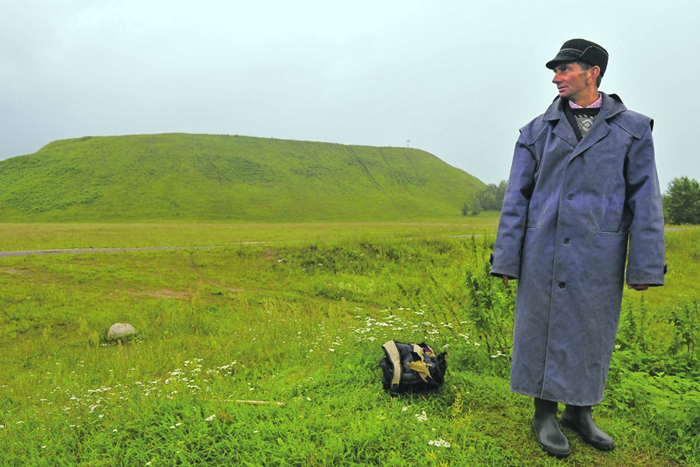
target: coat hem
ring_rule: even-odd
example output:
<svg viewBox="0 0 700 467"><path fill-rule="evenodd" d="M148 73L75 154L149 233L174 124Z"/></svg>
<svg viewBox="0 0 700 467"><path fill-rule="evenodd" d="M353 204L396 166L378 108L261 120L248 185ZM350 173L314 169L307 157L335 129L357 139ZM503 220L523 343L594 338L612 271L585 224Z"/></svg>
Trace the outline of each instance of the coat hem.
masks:
<svg viewBox="0 0 700 467"><path fill-rule="evenodd" d="M518 389L511 386L510 390L515 393L526 396L547 400L568 405L581 406L592 406L600 404L604 398L596 399L573 399L562 397L557 398L547 395L530 391Z"/></svg>

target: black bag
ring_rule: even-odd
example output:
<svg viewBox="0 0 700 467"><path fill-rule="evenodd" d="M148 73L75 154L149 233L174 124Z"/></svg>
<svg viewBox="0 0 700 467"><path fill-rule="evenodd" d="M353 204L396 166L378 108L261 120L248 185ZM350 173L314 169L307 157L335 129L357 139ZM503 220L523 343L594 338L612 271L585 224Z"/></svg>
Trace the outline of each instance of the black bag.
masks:
<svg viewBox="0 0 700 467"><path fill-rule="evenodd" d="M408 391L421 391L438 388L443 385L447 367L446 352L436 355L426 343L416 344L405 344L391 340L381 346L385 354L380 361L380 366L383 371L382 381L384 390L388 391L393 396Z"/></svg>

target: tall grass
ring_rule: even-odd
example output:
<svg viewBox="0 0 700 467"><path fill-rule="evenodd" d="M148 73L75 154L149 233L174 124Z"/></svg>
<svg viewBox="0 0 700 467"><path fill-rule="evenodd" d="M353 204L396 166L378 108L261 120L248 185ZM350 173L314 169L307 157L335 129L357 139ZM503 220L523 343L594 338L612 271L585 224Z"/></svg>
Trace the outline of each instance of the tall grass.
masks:
<svg viewBox="0 0 700 467"><path fill-rule="evenodd" d="M618 447L612 453L599 453L570 433L572 456L563 462L548 458L537 446L530 431L531 401L508 391L510 332L514 287L488 277L487 259L492 237L434 237L367 231L327 241L318 239L281 244L227 246L215 249L0 258L0 399L0 465L460 465L694 465L698 463L697 356L697 303L681 296L671 280L660 303L647 299L662 289L627 296L605 402L596 408L596 420L615 437ZM435 393L391 398L381 390L379 363L383 341L424 341L449 353L447 384ZM106 329L114 322L129 322L139 330L137 337L121 342L106 341ZM693 236L678 239L678 251L698 249Z"/></svg>

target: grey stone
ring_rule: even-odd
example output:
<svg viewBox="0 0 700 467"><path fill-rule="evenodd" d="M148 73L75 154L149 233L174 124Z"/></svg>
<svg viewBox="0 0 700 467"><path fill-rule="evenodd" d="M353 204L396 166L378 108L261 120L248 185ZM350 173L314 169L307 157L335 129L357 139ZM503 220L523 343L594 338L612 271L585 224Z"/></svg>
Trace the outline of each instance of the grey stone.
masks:
<svg viewBox="0 0 700 467"><path fill-rule="evenodd" d="M107 339L111 340L123 338L135 334L136 332L135 328L131 325L126 323L115 323L110 327L107 335Z"/></svg>

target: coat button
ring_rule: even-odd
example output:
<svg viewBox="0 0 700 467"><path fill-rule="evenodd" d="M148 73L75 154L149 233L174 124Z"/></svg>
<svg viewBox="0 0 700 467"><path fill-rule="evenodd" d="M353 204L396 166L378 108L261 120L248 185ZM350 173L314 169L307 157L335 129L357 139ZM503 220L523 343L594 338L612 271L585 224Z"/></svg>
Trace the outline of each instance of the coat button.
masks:
<svg viewBox="0 0 700 467"><path fill-rule="evenodd" d="M573 200L574 196L573 194L569 194L567 197L568 200Z"/></svg>
<svg viewBox="0 0 700 467"><path fill-rule="evenodd" d="M564 244L568 244L570 243L570 239L569 238L565 238L564 240Z"/></svg>
<svg viewBox="0 0 700 467"><path fill-rule="evenodd" d="M559 287L563 289L564 287L565 289L565 284L564 282L560 282L559 285Z"/></svg>

